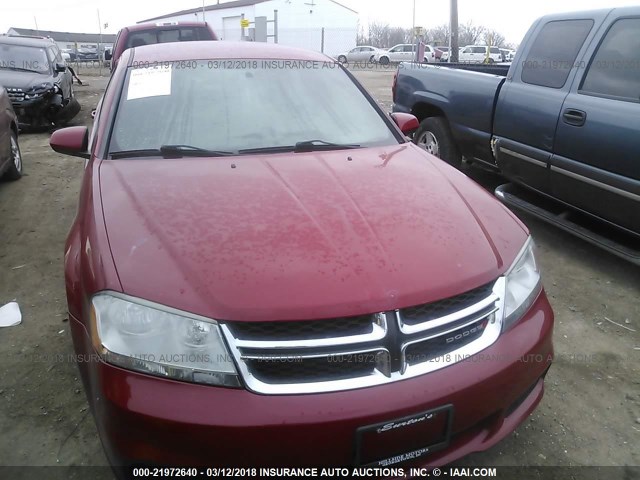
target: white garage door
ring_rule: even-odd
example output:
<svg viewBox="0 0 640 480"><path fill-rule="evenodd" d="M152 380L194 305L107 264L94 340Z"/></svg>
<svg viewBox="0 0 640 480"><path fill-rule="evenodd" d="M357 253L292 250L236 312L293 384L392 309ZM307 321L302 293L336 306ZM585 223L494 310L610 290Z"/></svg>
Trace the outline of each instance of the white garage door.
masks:
<svg viewBox="0 0 640 480"><path fill-rule="evenodd" d="M232 41L241 41L241 16L234 16L232 17L223 17L223 32L222 39Z"/></svg>

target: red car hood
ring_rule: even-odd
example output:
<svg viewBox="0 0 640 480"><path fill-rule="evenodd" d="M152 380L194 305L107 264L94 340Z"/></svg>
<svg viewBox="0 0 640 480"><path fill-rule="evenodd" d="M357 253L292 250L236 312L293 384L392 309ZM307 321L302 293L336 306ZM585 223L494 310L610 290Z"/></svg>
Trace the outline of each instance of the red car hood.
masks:
<svg viewBox="0 0 640 480"><path fill-rule="evenodd" d="M101 197L110 247L124 293L221 320L289 320L335 317L395 309L455 295L495 279L509 267L528 236L522 224L492 196L457 171L411 144L343 151L210 158L110 160L100 163Z"/></svg>

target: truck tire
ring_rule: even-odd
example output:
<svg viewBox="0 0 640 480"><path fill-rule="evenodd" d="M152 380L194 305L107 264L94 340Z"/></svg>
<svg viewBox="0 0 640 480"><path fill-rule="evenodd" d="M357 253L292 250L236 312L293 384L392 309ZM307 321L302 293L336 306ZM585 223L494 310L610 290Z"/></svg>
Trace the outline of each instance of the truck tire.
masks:
<svg viewBox="0 0 640 480"><path fill-rule="evenodd" d="M421 122L420 126L414 135L414 143L423 148L428 152L457 168L461 168L462 162L462 157L453 139L448 125L445 119L441 117L428 117Z"/></svg>
<svg viewBox="0 0 640 480"><path fill-rule="evenodd" d="M11 163L8 169L4 174L4 178L10 180L18 180L22 175L23 166L21 153L20 150L16 133L12 131L10 139L11 157Z"/></svg>

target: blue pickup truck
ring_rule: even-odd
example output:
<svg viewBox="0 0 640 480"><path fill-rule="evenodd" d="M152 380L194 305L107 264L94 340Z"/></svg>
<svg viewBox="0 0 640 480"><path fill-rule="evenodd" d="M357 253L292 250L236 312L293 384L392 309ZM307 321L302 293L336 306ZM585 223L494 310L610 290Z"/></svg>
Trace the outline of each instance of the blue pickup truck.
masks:
<svg viewBox="0 0 640 480"><path fill-rule="evenodd" d="M511 65L431 65L404 63L399 66L393 85L394 112L413 113L421 122L413 141L458 168L464 160L498 171L510 182L497 188L496 195L507 204L535 215L627 259L640 264L640 6L545 16L536 21L526 35Z"/></svg>

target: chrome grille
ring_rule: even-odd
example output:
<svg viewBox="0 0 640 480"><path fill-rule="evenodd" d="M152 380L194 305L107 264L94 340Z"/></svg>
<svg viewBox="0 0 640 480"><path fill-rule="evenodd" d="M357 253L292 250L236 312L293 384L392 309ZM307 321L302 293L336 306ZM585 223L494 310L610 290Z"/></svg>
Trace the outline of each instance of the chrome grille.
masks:
<svg viewBox="0 0 640 480"><path fill-rule="evenodd" d="M13 103L19 103L25 100L24 99L25 94L23 90L18 88L6 88L9 100Z"/></svg>
<svg viewBox="0 0 640 480"><path fill-rule="evenodd" d="M454 297L423 305L367 315L323 320L291 322L227 322L221 325L223 331L246 386L252 391L268 394L297 394L348 390L387 383L428 373L458 362L485 349L497 340L501 330L505 280L501 278L494 282Z"/></svg>

